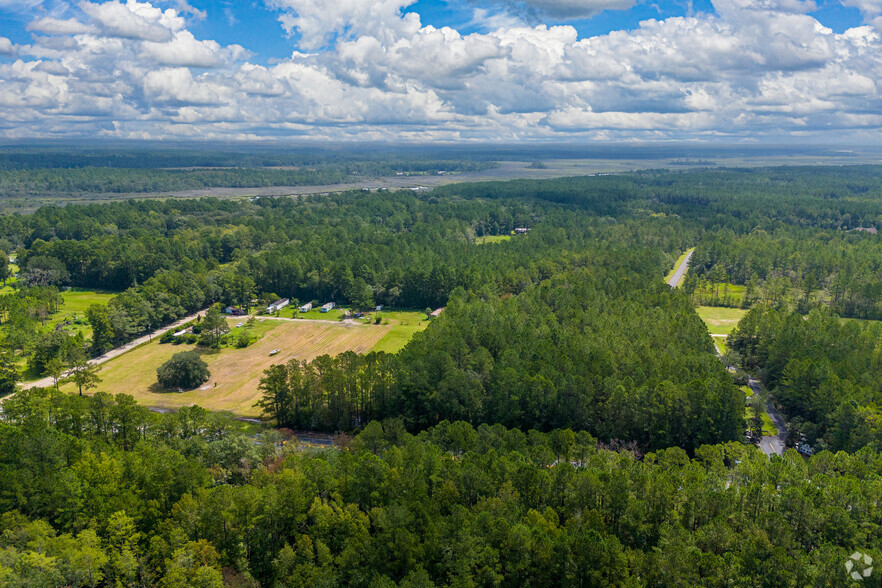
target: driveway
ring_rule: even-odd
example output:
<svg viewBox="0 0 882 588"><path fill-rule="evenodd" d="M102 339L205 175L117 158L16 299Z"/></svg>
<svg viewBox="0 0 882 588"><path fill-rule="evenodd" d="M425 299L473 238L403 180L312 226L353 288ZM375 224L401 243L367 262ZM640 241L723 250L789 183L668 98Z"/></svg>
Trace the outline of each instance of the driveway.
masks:
<svg viewBox="0 0 882 588"><path fill-rule="evenodd" d="M778 455L783 455L785 448L785 444L788 433L787 427L783 418L771 402L766 402L766 409L772 422L778 430L778 436L763 436L760 441L760 449L767 455L777 454ZM760 393L761 389L759 382L751 377L748 384L755 395Z"/></svg>

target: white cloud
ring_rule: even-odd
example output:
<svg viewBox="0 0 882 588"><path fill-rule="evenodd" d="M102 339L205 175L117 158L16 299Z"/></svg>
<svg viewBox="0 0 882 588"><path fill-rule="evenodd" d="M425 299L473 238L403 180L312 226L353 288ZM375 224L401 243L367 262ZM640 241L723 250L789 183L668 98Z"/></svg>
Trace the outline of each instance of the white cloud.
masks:
<svg viewBox="0 0 882 588"><path fill-rule="evenodd" d="M16 51L15 45L8 38L0 36L0 55L13 55Z"/></svg>
<svg viewBox="0 0 882 588"><path fill-rule="evenodd" d="M879 133L882 123L882 35L872 26L860 26L838 34L809 15L814 4L796 0L715 0L716 13L641 22L636 28L582 39L573 26L527 26L507 12L475 12L475 25L488 32L466 35L450 27L423 26L418 15L405 13L413 0L271 0L297 48L288 59L268 66L249 62L250 54L242 47L200 38L187 25L183 4L110 0L79 3L80 11L58 12L34 21L29 27L39 33L32 44L18 46L0 36L0 53L17 56L0 60L0 136L79 134L131 137L189 136L233 139L291 135L334 138L421 140L542 139L563 136L660 139L714 136L802 136L813 133ZM601 3L554 2L558 10L572 4L593 10ZM551 0L534 0L531 9L550 10Z"/></svg>
<svg viewBox="0 0 882 588"><path fill-rule="evenodd" d="M96 32L95 28L84 24L73 18L64 20L51 17L44 17L30 23L27 28L32 31L55 35L70 35Z"/></svg>
<svg viewBox="0 0 882 588"><path fill-rule="evenodd" d="M296 30L301 36L300 45L307 49L319 48L335 35L359 36L370 35L384 42L392 42L399 37L416 34L420 27L420 17L412 12L402 16L402 10L417 0L269 0L269 5L282 10L282 15L278 18L289 35Z"/></svg>
<svg viewBox="0 0 882 588"><path fill-rule="evenodd" d="M103 33L107 35L130 39L137 39L158 42L165 42L172 39L173 33L184 28L185 23L183 18L173 9L162 10L153 6L149 3L140 3L135 0L128 0L124 5L117 0L106 2L98 4L86 1L80 2L79 7L97 24L101 27Z"/></svg>

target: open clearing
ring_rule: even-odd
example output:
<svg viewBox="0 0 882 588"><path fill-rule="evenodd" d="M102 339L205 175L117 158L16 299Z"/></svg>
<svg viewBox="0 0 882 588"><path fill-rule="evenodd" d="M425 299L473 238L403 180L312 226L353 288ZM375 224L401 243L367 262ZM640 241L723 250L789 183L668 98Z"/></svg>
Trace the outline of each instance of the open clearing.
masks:
<svg viewBox="0 0 882 588"><path fill-rule="evenodd" d="M483 236L476 237L475 242L477 244L483 244L500 243L506 241L511 240L512 236L510 235L487 235Z"/></svg>
<svg viewBox="0 0 882 588"><path fill-rule="evenodd" d="M390 331L370 350L376 352L397 353L405 346L416 333L426 329L429 324L428 316L424 312L402 311L384 311L380 313L384 321L389 321Z"/></svg>
<svg viewBox="0 0 882 588"><path fill-rule="evenodd" d="M719 307L714 307L698 306L696 310L699 316L705 323L710 333L726 335L730 334L740 320L748 311L744 309Z"/></svg>
<svg viewBox="0 0 882 588"><path fill-rule="evenodd" d="M210 410L225 410L241 416L258 416L260 411L253 406L260 396L258 387L263 371L271 365L285 363L291 359L310 360L322 354L336 355L348 350L363 353L370 351L392 328L388 325L346 325L327 322L273 321L267 320L261 327L262 337L245 349L226 348L216 351L195 348L209 366L211 378L201 389L178 393L158 391L155 386L156 369L176 353L195 349L190 345L160 344L155 340L106 363L98 374L103 380L97 389L104 392L131 394L140 404L162 408L176 408L196 404ZM76 392L75 387L69 384L62 388L67 392ZM277 348L282 351L271 358L269 352ZM241 321L232 318L231 327Z"/></svg>

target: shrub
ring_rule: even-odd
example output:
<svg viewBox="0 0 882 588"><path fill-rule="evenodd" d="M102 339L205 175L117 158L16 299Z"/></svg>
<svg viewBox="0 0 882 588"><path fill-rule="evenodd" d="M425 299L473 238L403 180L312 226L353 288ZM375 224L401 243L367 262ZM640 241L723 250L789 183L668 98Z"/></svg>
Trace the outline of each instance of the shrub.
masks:
<svg viewBox="0 0 882 588"><path fill-rule="evenodd" d="M208 381L210 374L207 365L195 351L177 353L170 359L157 369L157 378L160 385L167 389L193 389Z"/></svg>
<svg viewBox="0 0 882 588"><path fill-rule="evenodd" d="M159 342L161 344L166 344L174 341L175 338L173 333L172 333L171 330L167 331L160 337Z"/></svg>

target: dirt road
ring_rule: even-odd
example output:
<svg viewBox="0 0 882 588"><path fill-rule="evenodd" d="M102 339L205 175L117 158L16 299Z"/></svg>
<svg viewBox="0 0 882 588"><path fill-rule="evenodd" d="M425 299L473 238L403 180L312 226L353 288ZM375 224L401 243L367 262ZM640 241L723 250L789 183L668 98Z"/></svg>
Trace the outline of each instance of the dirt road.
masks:
<svg viewBox="0 0 882 588"><path fill-rule="evenodd" d="M169 331L178 329L181 326L197 318L197 316L203 316L207 311L203 310L199 312L183 318L170 325L156 330L148 334L138 338L122 346L108 351L104 354L93 359L89 363L93 365L100 365L132 349L150 341L154 338L159 337ZM22 389L27 389L35 387L48 387L54 385L54 381L50 376L39 380L29 382L22 384ZM4 400L0 398L0 403ZM8 398L13 395L5 397Z"/></svg>

